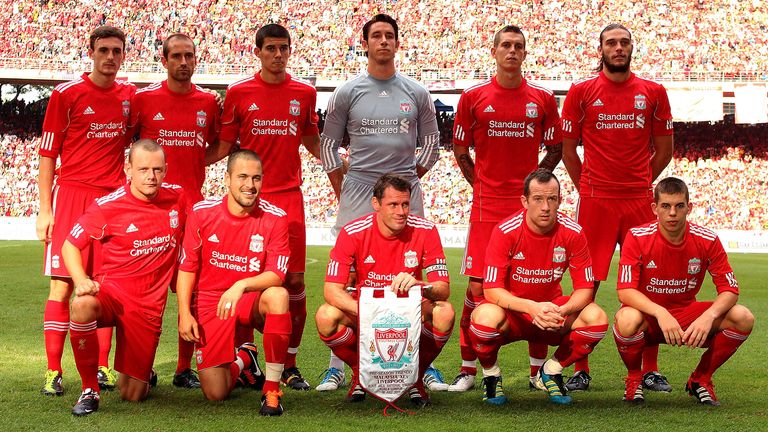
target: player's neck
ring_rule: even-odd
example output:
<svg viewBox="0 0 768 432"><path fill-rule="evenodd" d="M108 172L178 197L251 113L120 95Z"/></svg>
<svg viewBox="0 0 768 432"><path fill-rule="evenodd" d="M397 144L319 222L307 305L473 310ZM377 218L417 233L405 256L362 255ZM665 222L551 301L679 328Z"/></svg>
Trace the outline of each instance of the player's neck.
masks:
<svg viewBox="0 0 768 432"><path fill-rule="evenodd" d="M659 227L659 231L663 238L671 244L675 245L679 245L683 243L686 231L687 231L687 222L684 222L683 228L676 232L671 232L663 228L660 222Z"/></svg>
<svg viewBox="0 0 768 432"><path fill-rule="evenodd" d="M279 84L285 81L287 76L285 71L276 74L268 71L263 68L259 73L260 77L265 83L272 84Z"/></svg>
<svg viewBox="0 0 768 432"><path fill-rule="evenodd" d="M514 71L503 71L499 70L497 73L496 80L499 85L503 88L513 89L521 86L523 79L522 74L520 70Z"/></svg>
<svg viewBox="0 0 768 432"><path fill-rule="evenodd" d="M367 69L368 75L376 79L381 80L387 80L393 77L396 73L396 69L393 61L381 64L373 62L369 62Z"/></svg>
<svg viewBox="0 0 768 432"><path fill-rule="evenodd" d="M101 88L107 88L111 87L114 83L116 76L114 75L105 75L96 71L92 71L88 76L89 80L95 85Z"/></svg>
<svg viewBox="0 0 768 432"><path fill-rule="evenodd" d="M631 75L630 69L625 72L612 72L608 71L604 66L602 71L606 78L611 81L617 83L622 83L628 80Z"/></svg>
<svg viewBox="0 0 768 432"><path fill-rule="evenodd" d="M189 93L192 89L193 84L192 84L191 80L185 81L179 81L169 78L167 80L167 86L170 91L174 93L183 94Z"/></svg>
<svg viewBox="0 0 768 432"><path fill-rule="evenodd" d="M230 195L227 200L227 208L229 213L233 216L237 218L242 218L248 216L252 211L258 201L254 202L254 206L248 207L244 207L241 205Z"/></svg>

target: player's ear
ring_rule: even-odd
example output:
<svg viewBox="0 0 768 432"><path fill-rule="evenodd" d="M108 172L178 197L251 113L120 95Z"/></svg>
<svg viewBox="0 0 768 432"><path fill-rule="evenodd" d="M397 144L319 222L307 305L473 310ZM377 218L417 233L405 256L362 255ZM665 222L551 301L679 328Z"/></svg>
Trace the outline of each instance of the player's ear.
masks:
<svg viewBox="0 0 768 432"><path fill-rule="evenodd" d="M380 204L377 198L375 196L371 198L371 204L374 210L374 211L378 211L380 208Z"/></svg>
<svg viewBox="0 0 768 432"><path fill-rule="evenodd" d="M527 199L526 199L525 195L521 195L520 197L521 203L523 207L523 208L527 209L528 207Z"/></svg>
<svg viewBox="0 0 768 432"><path fill-rule="evenodd" d="M651 205L652 210L654 214L658 216L658 211L657 204L654 202L652 202Z"/></svg>

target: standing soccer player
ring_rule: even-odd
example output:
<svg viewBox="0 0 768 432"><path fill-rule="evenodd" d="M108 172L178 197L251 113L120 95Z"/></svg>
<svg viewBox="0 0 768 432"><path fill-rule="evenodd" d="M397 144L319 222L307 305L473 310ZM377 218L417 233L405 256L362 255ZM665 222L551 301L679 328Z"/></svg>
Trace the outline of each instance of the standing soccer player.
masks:
<svg viewBox="0 0 768 432"><path fill-rule="evenodd" d="M449 277L444 254L436 226L423 218L410 214L411 182L397 175L385 174L375 183L370 202L375 211L344 225L330 254L324 289L325 303L318 309L315 318L320 337L336 356L352 368L353 378L347 398L350 403L364 401L365 392L358 383L358 351L357 318L358 308L356 298L345 291L351 267L357 269L357 290L378 288L406 292L414 285L432 284L432 289L424 292L422 307L422 331L420 339L419 375L417 383L409 390L409 398L415 406L422 407L430 403L422 378L428 366L438 355L449 338L454 324L454 311L449 301Z"/></svg>
<svg viewBox="0 0 768 432"><path fill-rule="evenodd" d="M128 184L97 200L74 225L62 248L62 257L75 285L75 297L72 301L72 314L70 324L70 337L76 365L82 380L82 393L71 413L79 417L98 411L100 397L97 376L99 341L96 334L97 327L116 327L115 369L120 372L118 383L121 399L131 401L143 401L148 395L154 358L162 329L162 318L167 298L167 288L173 275L184 225L185 207L183 194L179 186L163 184L166 166L162 148L152 140L139 140L131 147L125 169L130 180ZM101 243L103 262L96 274L86 271L87 256L84 250L95 242Z"/></svg>
<svg viewBox="0 0 768 432"><path fill-rule="evenodd" d="M51 277L49 295L44 314L44 333L48 368L42 394L59 396L63 394L61 359L70 319L69 301L73 290L73 281L62 260L61 249L71 228L94 200L107 194L124 183L124 151L128 142L125 131L130 112L130 101L135 91L134 85L115 79L124 59L125 35L120 29L103 25L90 34L88 54L93 61L93 69L75 80L55 86L47 108L39 150L40 159L38 184L40 201L40 209L36 224L37 237L45 243L45 275ZM107 364L112 333L110 328L99 330L100 347L99 360L99 384L105 388L114 388L116 379ZM90 273L98 268L101 256L100 244L96 243L93 248L84 250L86 268ZM55 177L57 157L61 164Z"/></svg>
<svg viewBox="0 0 768 432"><path fill-rule="evenodd" d="M229 156L224 182L229 193L222 199L199 202L194 207L185 230L183 253L180 259L177 290L179 306L179 333L186 341L196 342L196 354L203 394L208 400L225 400L244 371L249 380L264 379L260 415L279 416L283 411L279 387L291 333L288 291L281 286L286 274L289 260L287 217L283 210L259 197L263 180L261 159L251 150L240 150ZM252 335L254 329L262 330L266 365L265 378L258 367L255 344L247 342L240 346L234 356L237 327L246 328ZM197 290L196 299L192 302L195 285Z"/></svg>
<svg viewBox="0 0 768 432"><path fill-rule="evenodd" d="M468 238L461 272L469 278L460 325L460 343L462 367L448 391L465 391L473 388L476 372L476 356L469 340L470 317L474 309L483 299L483 279L485 250L493 228L498 222L523 208L520 200L523 190L523 181L530 172L539 167L552 171L560 161L562 148L557 107L553 92L523 79L521 67L527 55L525 35L518 26L506 26L496 32L491 53L497 64L497 74L489 80L466 89L460 98L454 124L454 154L464 177L473 187L473 197ZM537 373L547 354L547 345L529 342L531 366L530 387L535 386ZM542 142L546 147L547 154L539 163L538 156ZM471 156L468 149L475 146L475 161Z"/></svg>
<svg viewBox="0 0 768 432"><path fill-rule="evenodd" d="M563 162L579 194L576 220L584 228L594 265L595 293L601 281L606 279L611 260L617 244L621 245L629 228L651 221L652 183L670 162L673 151L673 127L671 111L666 91L662 85L639 77L630 71L633 44L630 32L621 24L611 24L601 31L598 52L601 57L599 74L573 84L565 100L562 112ZM670 392L671 387L664 376L658 373L658 346L648 348L644 357L645 387L652 390ZM590 380L588 359L575 364L575 373L565 385L570 390L588 390ZM583 144L584 162L579 158L576 148L580 140Z"/></svg>
<svg viewBox="0 0 768 432"><path fill-rule="evenodd" d="M433 103L426 88L410 78L397 72L395 65L395 56L399 47L399 32L397 22L386 14L377 14L363 26L363 47L366 51L368 60L367 71L338 87L329 101L321 141L323 166L339 199L339 208L333 231L337 234L346 223L370 212L370 200L375 182L386 172L403 176L411 185L410 213L424 217L423 195L419 179L436 163L438 156L439 133ZM342 362L332 360L329 372L318 390L335 390L344 379ZM337 152L346 131L350 137L348 170ZM416 150L420 145L421 151L417 157Z"/></svg>
<svg viewBox="0 0 768 432"><path fill-rule="evenodd" d="M289 32L279 24L268 24L257 31L256 38L256 54L261 62L262 69L253 76L231 84L226 93L218 152L212 160L221 159L229 152L239 137L240 148L254 150L263 159L264 179L262 197L285 211L288 216L290 259L284 285L290 295L290 309L293 322L291 340L282 380L285 385L295 390L309 390L309 386L296 365L296 358L303 333L306 319L306 298L304 280L306 253L306 233L302 193L300 187L302 181L299 148L300 143L315 157L320 158L318 120L315 110L316 102L316 89L309 84L291 77L285 70L291 53L291 40Z"/></svg>
<svg viewBox="0 0 768 432"><path fill-rule="evenodd" d="M630 230L622 247L619 272L618 293L622 306L615 315L614 335L619 353L628 370L624 398L625 402L644 403L641 366L643 346L665 344L695 348L708 347L686 384L686 391L702 404L716 406L720 404L715 394L712 374L730 358L748 337L754 327L754 315L745 307L737 304L739 288L723 247L716 232L686 221L691 207L687 185L682 180L672 177L661 180L655 188L652 208L658 220ZM708 271L718 293L712 302L699 302L696 298Z"/></svg>
<svg viewBox="0 0 768 432"><path fill-rule="evenodd" d="M193 41L185 34L172 34L162 44L162 62L167 70L167 80L149 86L136 92L132 105L130 127L137 130L141 139L151 139L163 146L168 166L166 182L181 185L186 195L187 214L195 203L203 199L201 191L205 178L205 161L206 147L215 143L219 129L219 108L213 95L193 84L191 80L196 64L196 53ZM191 358L195 345L179 337L177 365L173 381L174 386L186 388L198 388L201 384L191 367Z"/></svg>

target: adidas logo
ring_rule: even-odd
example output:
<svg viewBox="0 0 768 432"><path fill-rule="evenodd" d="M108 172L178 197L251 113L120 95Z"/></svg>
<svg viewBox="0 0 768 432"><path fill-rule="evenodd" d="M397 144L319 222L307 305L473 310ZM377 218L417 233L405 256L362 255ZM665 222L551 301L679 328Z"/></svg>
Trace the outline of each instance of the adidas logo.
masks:
<svg viewBox="0 0 768 432"><path fill-rule="evenodd" d="M495 109L490 105L488 105L484 110L485 113L494 113L495 111Z"/></svg>
<svg viewBox="0 0 768 432"><path fill-rule="evenodd" d="M364 261L365 264L372 264L376 262L372 256L373 255L368 255L368 256Z"/></svg>
<svg viewBox="0 0 768 432"><path fill-rule="evenodd" d="M126 233L130 233L137 232L138 230L138 228L132 223L131 223L126 230Z"/></svg>
<svg viewBox="0 0 768 432"><path fill-rule="evenodd" d="M387 92L383 90L378 94L378 97L387 97L389 96Z"/></svg>
<svg viewBox="0 0 768 432"><path fill-rule="evenodd" d="M219 240L215 233L214 232L207 240L210 242L215 243L219 243Z"/></svg>
<svg viewBox="0 0 768 432"><path fill-rule="evenodd" d="M525 260L525 257L522 251L521 251L514 255L513 259L518 260Z"/></svg>
<svg viewBox="0 0 768 432"><path fill-rule="evenodd" d="M163 116L159 111L153 118L153 120L158 121L160 121L165 120Z"/></svg>
<svg viewBox="0 0 768 432"><path fill-rule="evenodd" d="M593 104L593 106L598 107L604 106L603 102L598 98Z"/></svg>
<svg viewBox="0 0 768 432"><path fill-rule="evenodd" d="M252 103L248 109L248 111L256 111L260 109L255 103Z"/></svg>
<svg viewBox="0 0 768 432"><path fill-rule="evenodd" d="M649 269L656 269L657 267L654 261L652 260L647 264L646 268Z"/></svg>
<svg viewBox="0 0 768 432"><path fill-rule="evenodd" d="M85 115L90 115L95 114L95 111L89 106L87 106L83 113Z"/></svg>

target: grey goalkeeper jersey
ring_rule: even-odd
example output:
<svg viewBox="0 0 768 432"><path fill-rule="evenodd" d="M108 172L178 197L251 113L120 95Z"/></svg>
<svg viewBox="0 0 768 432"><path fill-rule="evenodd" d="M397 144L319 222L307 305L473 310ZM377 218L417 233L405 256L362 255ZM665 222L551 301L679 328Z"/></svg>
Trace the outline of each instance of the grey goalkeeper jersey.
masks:
<svg viewBox="0 0 768 432"><path fill-rule="evenodd" d="M337 152L346 130L350 136L349 155L350 166L347 175L351 179L373 185L382 174L392 172L411 180L416 179L416 164L428 169L432 168L438 157L439 132L433 103L427 90L416 81L399 73L386 80L378 80L364 73L337 88L329 101L321 142L321 157L325 171L329 172L342 167L342 161ZM417 143L422 147L416 156Z"/></svg>

